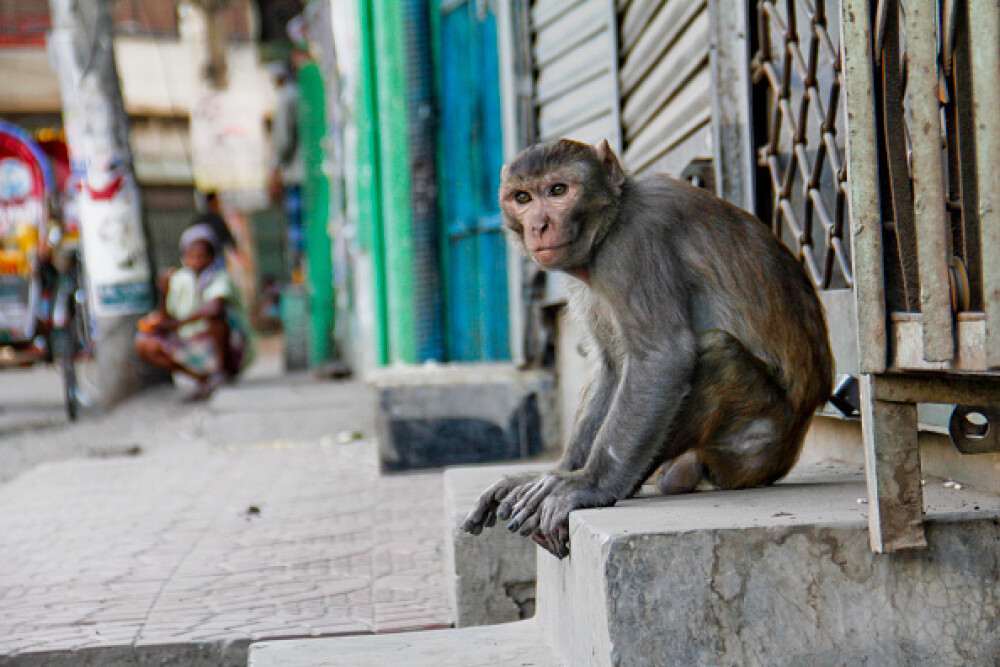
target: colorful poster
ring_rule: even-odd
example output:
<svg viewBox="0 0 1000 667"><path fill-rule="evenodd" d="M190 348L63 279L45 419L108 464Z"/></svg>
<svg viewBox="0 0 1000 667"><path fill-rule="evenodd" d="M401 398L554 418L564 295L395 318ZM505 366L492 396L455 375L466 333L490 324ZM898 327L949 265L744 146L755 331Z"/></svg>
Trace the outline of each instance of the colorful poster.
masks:
<svg viewBox="0 0 1000 667"><path fill-rule="evenodd" d="M150 270L141 223L137 186L128 170L125 156L92 149L81 175L81 194L79 205L82 243L86 253L85 262L89 282L95 291L97 311L102 315L113 315L147 311L152 305L152 292L149 280Z"/></svg>

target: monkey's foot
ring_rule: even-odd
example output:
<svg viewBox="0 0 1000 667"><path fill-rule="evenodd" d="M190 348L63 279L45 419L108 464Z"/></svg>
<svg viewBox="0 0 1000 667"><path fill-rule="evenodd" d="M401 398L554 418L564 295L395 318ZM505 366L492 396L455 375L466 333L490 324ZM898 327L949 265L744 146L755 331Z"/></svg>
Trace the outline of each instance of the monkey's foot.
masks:
<svg viewBox="0 0 1000 667"><path fill-rule="evenodd" d="M511 498L519 498L524 489L527 489L532 481L540 476L536 473L528 473L522 475L506 476L495 483L483 492L472 510L462 524L462 529L474 535L480 534L485 527L492 527L496 523L498 509L502 501ZM503 518L508 518L509 514Z"/></svg>
<svg viewBox="0 0 1000 667"><path fill-rule="evenodd" d="M516 494L510 494L501 502L496 515L501 519L511 518L507 529L525 536L531 536L534 541L560 559L569 554L569 533L568 518L571 510L611 506L618 500L614 495L596 488L578 473L548 473L527 485Z"/></svg>

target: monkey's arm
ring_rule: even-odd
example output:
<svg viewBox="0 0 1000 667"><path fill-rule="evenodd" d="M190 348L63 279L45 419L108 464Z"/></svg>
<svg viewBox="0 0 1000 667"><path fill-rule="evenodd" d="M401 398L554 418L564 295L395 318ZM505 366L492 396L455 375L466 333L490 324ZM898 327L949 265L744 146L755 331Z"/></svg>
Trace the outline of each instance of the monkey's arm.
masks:
<svg viewBox="0 0 1000 667"><path fill-rule="evenodd" d="M562 457L553 470L557 472L570 472L583 468L590 454L593 442L610 408L618 382L618 374L605 355L601 353L596 367L585 389L574 423L573 430ZM491 527L496 523L498 509L503 502L509 508L521 498L541 475L536 473L506 476L483 492L463 524L463 529L473 534L479 534L484 527ZM499 518L509 519L509 513Z"/></svg>
<svg viewBox="0 0 1000 667"><path fill-rule="evenodd" d="M689 329L683 328L640 353L630 355L624 364L622 375L606 418L597 433L584 467L572 472L555 471L541 477L514 498L509 495L501 502L496 514L501 519L510 518L508 529L533 536L536 541L560 558L568 553L568 514L575 509L609 506L633 493L663 459L665 438L688 391L696 359L694 338Z"/></svg>
<svg viewBox="0 0 1000 667"><path fill-rule="evenodd" d="M609 412L619 381L619 374L604 354L600 352L598 361L591 378L585 388L564 453L554 471L567 472L581 469L586 463L597 435Z"/></svg>

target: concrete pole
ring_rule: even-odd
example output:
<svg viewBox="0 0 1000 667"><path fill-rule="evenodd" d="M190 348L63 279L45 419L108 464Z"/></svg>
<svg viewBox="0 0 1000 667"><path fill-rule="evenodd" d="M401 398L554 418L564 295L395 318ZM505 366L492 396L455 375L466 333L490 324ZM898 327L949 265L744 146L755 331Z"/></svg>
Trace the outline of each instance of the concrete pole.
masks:
<svg viewBox="0 0 1000 667"><path fill-rule="evenodd" d="M134 354L133 342L136 320L153 306L151 272L141 214L140 199L128 141L128 126L115 61L109 3L105 0L50 0L52 23L49 46L52 65L58 75L63 106L63 117L73 173L81 183L79 209L83 255L89 301L94 319L95 360L93 371L86 373L84 387L89 401L106 408L160 375L152 373Z"/></svg>
<svg viewBox="0 0 1000 667"><path fill-rule="evenodd" d="M226 53L227 40L222 22L223 12L230 4L229 0L195 0L195 4L205 12L206 26L207 61L203 71L203 76L210 87L217 90L226 89L228 82L228 71Z"/></svg>

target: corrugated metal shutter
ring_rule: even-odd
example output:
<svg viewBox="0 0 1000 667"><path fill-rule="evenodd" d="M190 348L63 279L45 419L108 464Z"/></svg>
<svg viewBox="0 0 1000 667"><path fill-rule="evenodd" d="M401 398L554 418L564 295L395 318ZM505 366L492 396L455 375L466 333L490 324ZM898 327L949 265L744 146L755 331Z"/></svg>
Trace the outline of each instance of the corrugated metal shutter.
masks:
<svg viewBox="0 0 1000 667"><path fill-rule="evenodd" d="M619 0L621 69L619 79L621 99L621 119L624 144L623 162L628 170L638 173L652 169L677 174L695 157L711 157L711 76L709 65L710 21L706 0Z"/></svg>
<svg viewBox="0 0 1000 667"><path fill-rule="evenodd" d="M544 0L533 3L531 14L534 64L536 68L535 98L539 136L543 142L565 137L594 144L606 138L616 150L621 147L621 130L618 111L617 42L614 0Z"/></svg>

